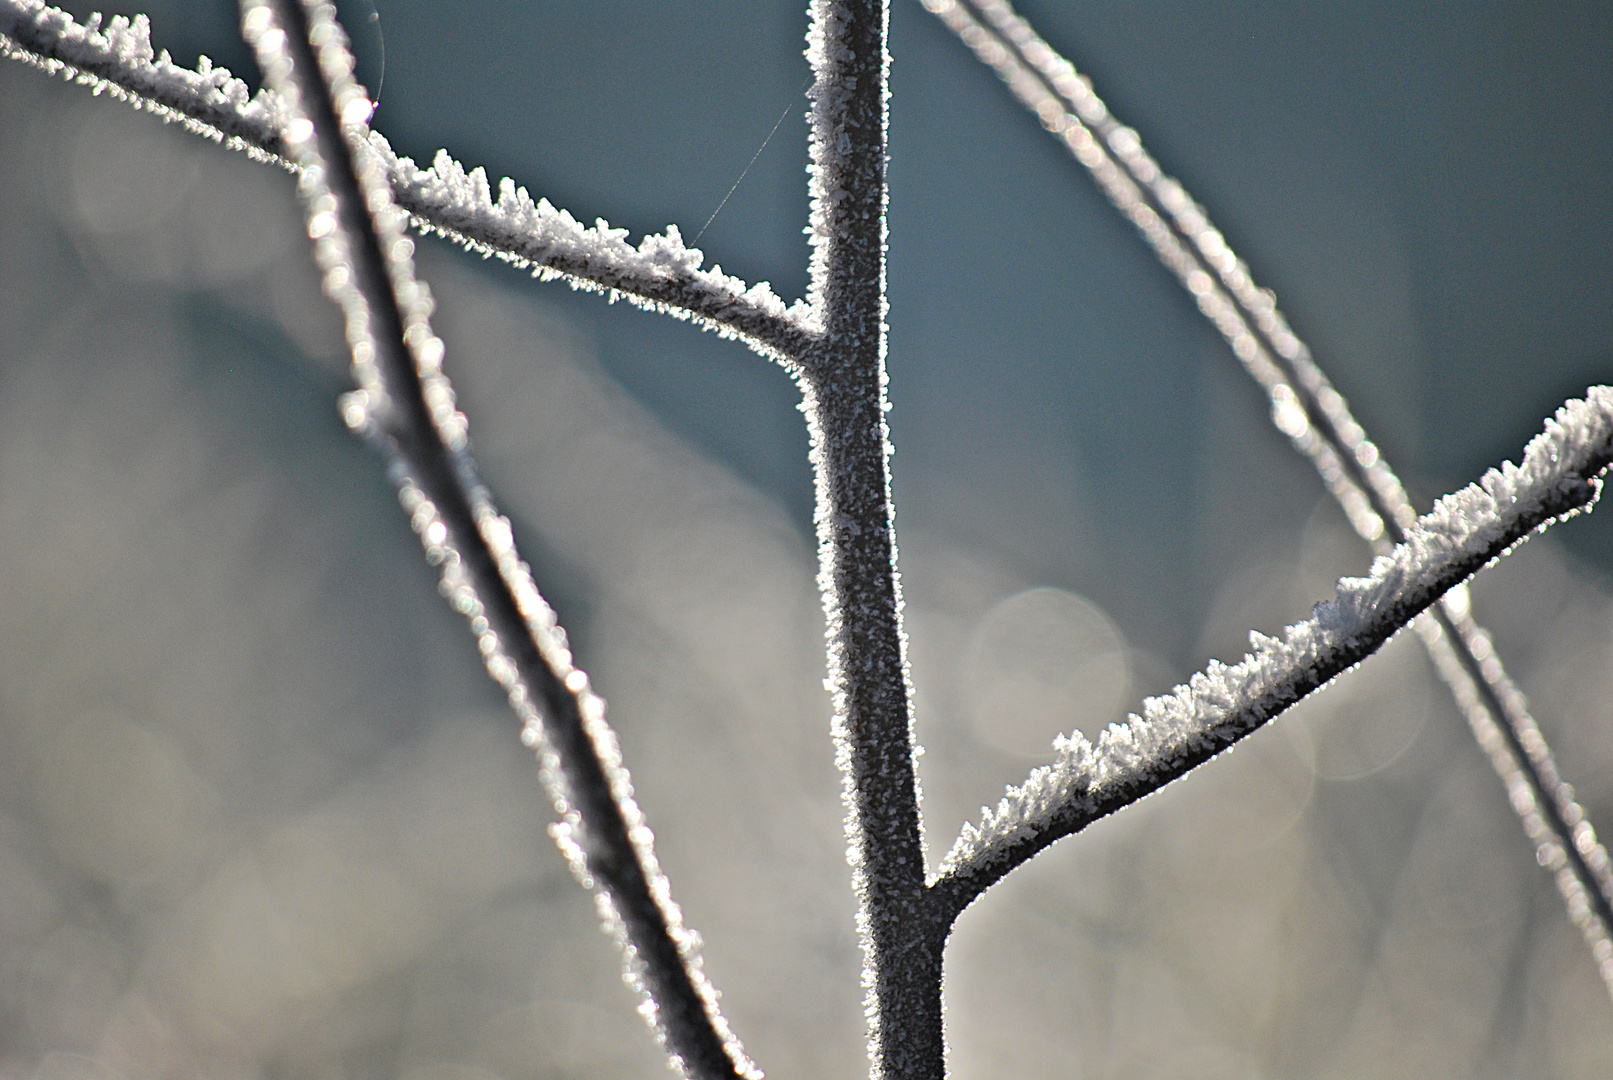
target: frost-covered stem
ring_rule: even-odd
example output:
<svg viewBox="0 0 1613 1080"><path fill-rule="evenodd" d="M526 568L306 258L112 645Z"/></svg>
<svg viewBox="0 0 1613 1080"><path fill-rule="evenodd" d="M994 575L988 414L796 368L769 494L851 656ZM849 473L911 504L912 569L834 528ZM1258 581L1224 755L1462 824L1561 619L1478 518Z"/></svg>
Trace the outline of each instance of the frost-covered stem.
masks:
<svg viewBox="0 0 1613 1080"><path fill-rule="evenodd" d="M990 885L1058 839L1152 792L1228 747L1363 658L1455 586L1542 527L1587 508L1598 496L1613 453L1613 389L1593 386L1584 400L1567 403L1526 449L1520 465L1491 470L1478 483L1438 501L1432 511L1408 528L1406 541L1375 561L1367 579L1341 579L1335 601L1318 605L1312 618L1287 629L1280 640L1251 633L1252 652L1232 668L1216 662L1168 695L1146 701L1141 715L1109 728L1094 747L1078 734L1058 741L1059 761L1040 769L983 816L980 826L966 826L945 862L933 891L949 911L958 912Z"/></svg>
<svg viewBox="0 0 1613 1080"><path fill-rule="evenodd" d="M632 247L623 241L627 232L600 222L589 228L507 180L493 185L481 169L468 169L441 151L427 170L396 156L384 139L372 130L368 138L386 167L394 201L408 212L417 229L435 233L486 256L494 256L542 277L559 276L575 287L629 300L649 309L690 319L725 336L737 337L763 356L788 364L810 339L801 302L788 309L764 282L752 287L717 268L701 269L702 253L685 246L675 226ZM152 49L149 19L116 17L102 24L99 14L80 24L69 13L35 0L0 0L0 54L104 92L259 160L297 170L283 139L284 108L273 90L251 97L244 83L203 57L195 71L181 67Z"/></svg>
<svg viewBox="0 0 1613 1080"><path fill-rule="evenodd" d="M811 121L811 304L822 342L803 360L803 386L811 429L818 501L816 516L827 627L837 760L843 776L848 838L863 950L871 1075L878 1080L939 1080L945 1070L941 1009L941 965L945 931L927 895L914 740L890 493L885 360L887 9L883 0L813 0L807 53L815 75Z"/></svg>
<svg viewBox="0 0 1613 1080"><path fill-rule="evenodd" d="M566 641L514 546L509 522L498 514L469 457L465 422L441 366L443 343L430 331L430 293L413 275L412 244L402 233L403 216L390 201L386 170L364 127L373 107L352 74L353 61L331 4L312 0L241 0L243 32L286 108L285 149L299 167L299 186L326 292L342 307L358 388L341 401L344 420L386 452L404 505L433 565L441 566L443 595L469 620L490 674L502 685L523 725L523 742L538 748L543 774L561 820L550 830L623 946L625 971L643 996L640 1012L654 1025L676 1067L699 1080L759 1076L716 1009L716 993L701 971L697 936L683 927L610 729L585 673L574 666Z"/></svg>
<svg viewBox="0 0 1613 1080"><path fill-rule="evenodd" d="M1246 370L1271 396L1273 421L1312 463L1358 533L1380 554L1402 540L1415 513L1400 481L1288 323L1269 292L1256 287L1246 266L1183 187L1159 167L1134 131L1115 118L1084 76L1047 44L1005 0L924 0L925 6L943 20L1072 153L1165 265L1195 298L1202 313L1218 328ZM1465 603L1435 606L1421 634L1438 671L1451 690L1506 787L1542 866L1552 870L1573 922L1582 930L1603 978L1613 993L1613 863L1558 768L1520 690L1507 674L1484 629L1474 621Z"/></svg>

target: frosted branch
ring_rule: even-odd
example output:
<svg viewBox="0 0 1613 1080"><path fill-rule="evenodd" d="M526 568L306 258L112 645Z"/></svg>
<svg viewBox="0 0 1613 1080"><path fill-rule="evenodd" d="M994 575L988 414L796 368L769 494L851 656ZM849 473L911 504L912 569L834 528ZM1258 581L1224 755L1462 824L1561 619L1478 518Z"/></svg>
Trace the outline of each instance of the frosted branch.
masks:
<svg viewBox="0 0 1613 1080"><path fill-rule="evenodd" d="M811 304L822 325L822 342L801 364L817 493L820 582L826 612L836 757L843 779L848 849L859 910L871 1071L876 1080L939 1080L945 1074L940 985L945 931L925 890L925 867L914 736L890 486L885 357L887 10L884 0L813 0L807 52L815 77L810 120Z"/></svg>
<svg viewBox="0 0 1613 1080"><path fill-rule="evenodd" d="M741 339L760 353L790 367L809 351L815 339L804 302L787 308L766 282L751 286L716 267L702 270L703 252L685 245L675 224L665 234L644 236L636 247L627 242L627 230L611 228L602 218L589 229L544 199L536 200L507 177L499 183L496 197L482 168L468 170L445 151L439 151L429 169L422 170L409 158L395 156L380 135L371 135L378 153L388 163L393 194L421 231L435 233L486 256L495 257L543 278L560 277L577 287L627 299L648 309L693 321L726 337Z"/></svg>
<svg viewBox="0 0 1613 1080"><path fill-rule="evenodd" d="M604 923L622 950L625 977L640 995L640 1006L679 1071L701 1080L760 1076L717 1009L717 993L703 973L696 934L685 928L653 849L653 841L599 698L573 660L564 634L515 547L509 521L499 514L469 455L466 422L442 368L443 342L431 332L431 294L413 275L412 242L402 233L405 217L390 200L388 163L377 151L364 126L374 108L353 76L353 61L331 4L310 0L242 0L242 29L281 105L285 155L298 166L299 188L324 287L343 311L357 389L342 398L342 418L386 453L400 499L431 563L441 569L440 591L469 622L488 671L504 690L523 726L522 741L537 750L541 774L560 818L550 831L581 882L593 892Z"/></svg>
<svg viewBox="0 0 1613 1080"><path fill-rule="evenodd" d="M1452 588L1540 528L1589 508L1600 492L1603 473L1613 461L1613 389L1594 386L1584 399L1568 402L1525 449L1521 465L1506 463L1463 490L1445 497L1406 530L1406 540L1375 562L1366 578L1340 580L1335 600L1317 605L1312 618L1287 628L1280 639L1251 633L1252 652L1231 668L1216 661L1170 694L1144 701L1142 713L1110 727L1093 747L1081 734L1057 741L1058 761L1033 772L1023 785L1010 789L995 810L984 810L979 825L966 825L943 865L933 888L947 909L958 912L987 887L1055 841L1151 793L1234 744L1319 687L1361 661Z"/></svg>
<svg viewBox="0 0 1613 1080"><path fill-rule="evenodd" d="M702 270L703 252L685 245L676 227L629 245L626 230L610 228L602 219L590 228L506 179L493 187L482 168L467 170L443 150L426 170L394 154L380 134L369 135L386 167L392 197L421 231L436 233L487 256L495 256L542 277L560 277L572 285L691 320L722 335L739 338L761 354L787 364L807 350L813 336L803 302L787 308L765 282L751 286L716 267ZM287 118L282 100L269 88L252 96L244 83L202 56L195 71L174 64L166 52L153 51L149 19L116 17L103 25L98 14L85 23L38 0L0 0L0 53L106 93L259 160L296 169L281 137Z"/></svg>
<svg viewBox="0 0 1613 1080"><path fill-rule="evenodd" d="M1270 398L1272 421L1311 462L1357 532L1380 554L1405 538L1405 526L1416 517L1402 484L1279 310L1273 294L1256 286L1246 266L1179 182L1160 169L1135 131L1120 124L1084 77L1003 0L924 0L927 5L977 54L1085 167L1119 212L1133 222L1161 262L1176 276ZM1507 674L1484 629L1474 621L1464 599L1437 606L1420 627L1420 636L1502 781L1543 866L1552 870L1573 922L1582 930L1609 991L1613 993L1613 863L1558 768L1521 691Z"/></svg>

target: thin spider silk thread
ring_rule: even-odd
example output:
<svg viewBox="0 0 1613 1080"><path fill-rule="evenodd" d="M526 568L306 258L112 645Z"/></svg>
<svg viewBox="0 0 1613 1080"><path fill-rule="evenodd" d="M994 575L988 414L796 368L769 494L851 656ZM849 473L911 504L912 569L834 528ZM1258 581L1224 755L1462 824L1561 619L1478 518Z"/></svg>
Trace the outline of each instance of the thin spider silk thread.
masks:
<svg viewBox="0 0 1613 1080"><path fill-rule="evenodd" d="M787 105L760 146L727 193L690 242L691 246L696 243L713 222L748 174L788 115L792 106ZM798 93L803 93L812 83L810 75Z"/></svg>

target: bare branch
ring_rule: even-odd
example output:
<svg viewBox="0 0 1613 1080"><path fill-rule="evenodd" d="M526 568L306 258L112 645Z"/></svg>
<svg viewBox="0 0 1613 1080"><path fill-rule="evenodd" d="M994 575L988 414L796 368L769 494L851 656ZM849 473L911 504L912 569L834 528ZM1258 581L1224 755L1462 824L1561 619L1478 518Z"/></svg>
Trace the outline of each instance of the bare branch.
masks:
<svg viewBox="0 0 1613 1080"><path fill-rule="evenodd" d="M559 277L578 288L624 298L646 308L688 319L727 337L739 338L756 351L788 366L809 347L813 337L804 303L787 308L765 282L752 286L715 268L701 269L703 252L685 246L676 227L630 246L623 231L600 221L590 228L506 179L499 184L496 200L483 169L467 170L442 150L427 171L394 154L381 135L369 135L387 168L393 200L411 215L414 226L546 277ZM152 48L149 19L116 17L103 27L98 16L81 25L68 13L35 0L0 0L0 54L105 92L259 160L297 169L281 137L286 118L284 105L271 88L251 97L245 84L204 57L194 71L179 66Z"/></svg>
<svg viewBox="0 0 1613 1080"><path fill-rule="evenodd" d="M1122 125L1069 61L1053 50L1005 0L925 0L925 5L951 27L1088 170L1117 209L1133 223L1159 259L1195 297L1202 313L1216 326L1249 373L1270 395L1273 421L1310 460L1358 533L1381 555L1405 538L1405 526L1416 517L1402 484L1277 307L1272 293L1261 289L1195 200L1149 156L1136 132ZM1439 604L1419 626L1420 636L1505 785L1543 866L1553 870L1571 918L1585 936L1605 983L1613 993L1613 862L1558 771L1553 754L1482 627L1474 622L1464 597Z"/></svg>
<svg viewBox="0 0 1613 1080"><path fill-rule="evenodd" d="M811 304L823 331L821 346L803 358L803 379L816 480L820 578L828 624L829 682L835 705L834 733L847 811L847 838L859 908L872 1076L937 1080L945 1073L941 1007L941 965L945 931L925 890L925 858L919 807L914 734L890 490L885 358L887 7L883 0L813 0L807 54L814 72L811 121Z"/></svg>
<svg viewBox="0 0 1613 1080"><path fill-rule="evenodd" d="M1367 578L1340 580L1335 601L1317 605L1313 617L1286 629L1281 640L1251 633L1252 652L1232 668L1216 662L1168 695L1150 699L1122 725L1112 725L1093 748L1082 735L1058 740L1059 761L1037 771L959 837L932 889L954 916L986 888L1053 842L1147 795L1215 756L1371 653L1452 588L1538 530L1590 507L1600 493L1603 473L1613 461L1613 388L1593 387L1584 400L1569 401L1527 446L1520 466L1505 463L1462 491L1440 499L1431 512L1406 529L1406 541L1376 560Z"/></svg>
<svg viewBox="0 0 1613 1080"><path fill-rule="evenodd" d="M641 1007L677 1068L700 1080L760 1076L717 1009L717 994L702 971L697 936L683 926L604 712L604 704L573 662L564 633L538 591L468 453L466 422L442 368L443 344L430 330L430 292L413 276L412 242L403 235L404 216L390 201L386 163L376 152L364 125L374 107L352 75L353 61L331 4L310 0L242 0L242 28L283 108L284 151L299 167L299 188L326 290L342 308L358 389L342 398L343 420L386 452L401 500L432 564L441 567L441 592L469 621L490 674L505 690L523 726L522 741L535 748L560 821L550 829L580 881L594 892L608 929L622 948L625 974L641 995Z"/></svg>
<svg viewBox="0 0 1613 1080"><path fill-rule="evenodd" d="M439 151L430 169L421 170L409 158L397 158L379 135L371 135L377 151L389 165L394 198L413 216L415 227L445 237L483 255L496 257L544 278L561 277L576 287L624 297L650 310L691 320L726 337L741 339L755 351L791 368L816 342L804 302L787 309L766 282L751 286L716 267L702 270L703 252L685 245L676 225L661 235L646 235L635 248L626 241L627 230L611 228L602 218L586 230L569 214L531 196L507 177L500 182L496 199L483 169L468 170L444 151Z"/></svg>

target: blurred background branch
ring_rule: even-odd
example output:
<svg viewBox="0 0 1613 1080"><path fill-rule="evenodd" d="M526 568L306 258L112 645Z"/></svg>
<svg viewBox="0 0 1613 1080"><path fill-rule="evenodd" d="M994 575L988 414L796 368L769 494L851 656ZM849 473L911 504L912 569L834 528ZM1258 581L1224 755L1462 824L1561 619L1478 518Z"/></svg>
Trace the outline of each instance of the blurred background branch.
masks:
<svg viewBox="0 0 1613 1080"><path fill-rule="evenodd" d="M315 0L241 0L242 30L286 115L280 139L298 166L298 192L324 291L341 311L356 388L339 399L344 423L380 450L429 564L441 570L440 593L467 620L488 670L522 723L522 743L536 748L541 775L559 820L548 829L580 882L593 893L605 929L621 951L623 978L641 997L638 1010L681 1075L704 1080L760 1076L717 1008L718 995L702 971L698 936L683 926L603 707L514 544L509 521L498 512L470 457L466 421L442 368L444 345L431 328L432 295L415 274L405 214L392 203L390 164L372 143L367 125L374 104L354 76L355 63L333 5Z"/></svg>

